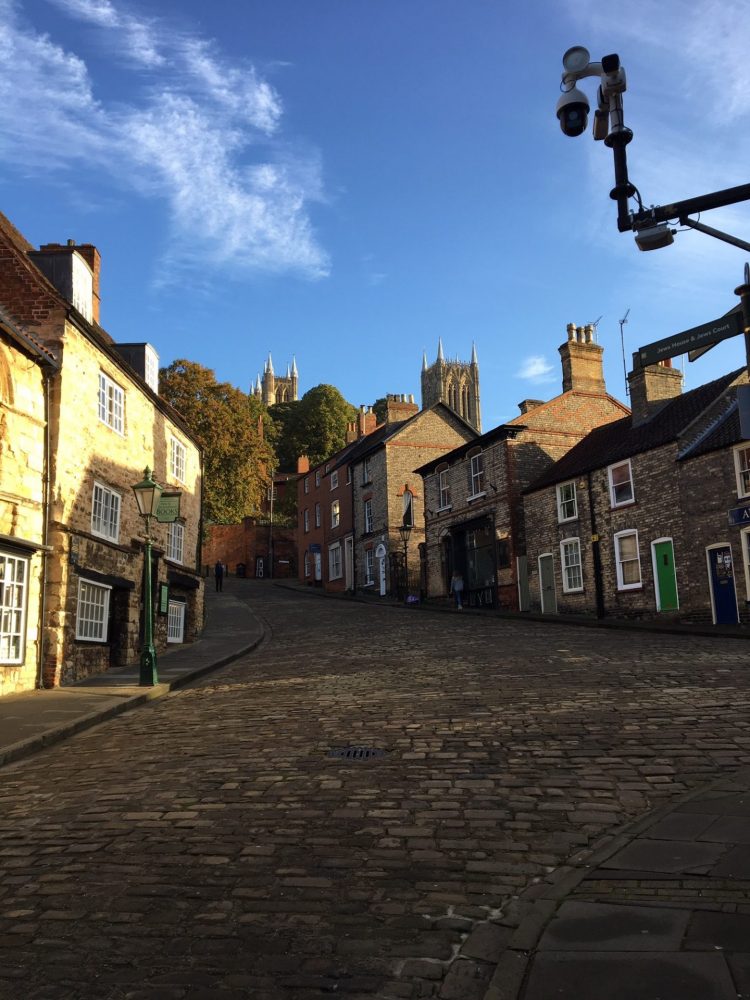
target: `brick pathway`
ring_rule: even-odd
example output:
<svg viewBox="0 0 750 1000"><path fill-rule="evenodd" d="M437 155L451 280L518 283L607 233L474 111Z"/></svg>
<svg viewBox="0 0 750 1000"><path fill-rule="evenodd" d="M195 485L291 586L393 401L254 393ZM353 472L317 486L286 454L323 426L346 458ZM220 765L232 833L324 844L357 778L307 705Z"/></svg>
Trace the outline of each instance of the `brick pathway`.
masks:
<svg viewBox="0 0 750 1000"><path fill-rule="evenodd" d="M346 997L475 999L483 996L516 917L518 894L610 829L750 760L750 648L735 640L609 632L328 601L251 582L239 584L271 633L262 648L204 681L2 770L0 781L0 999L5 1000L207 1000ZM348 761L329 757L329 750L357 744L389 751L379 760Z"/></svg>

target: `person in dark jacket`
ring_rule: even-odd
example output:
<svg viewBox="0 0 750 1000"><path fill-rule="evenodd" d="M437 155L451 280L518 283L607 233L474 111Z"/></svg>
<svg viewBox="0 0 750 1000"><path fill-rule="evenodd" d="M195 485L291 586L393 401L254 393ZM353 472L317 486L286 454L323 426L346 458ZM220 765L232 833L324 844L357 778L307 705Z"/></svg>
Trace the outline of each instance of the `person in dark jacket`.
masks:
<svg viewBox="0 0 750 1000"><path fill-rule="evenodd" d="M224 567L221 561L217 561L214 568L215 583L216 585L216 591L219 592L223 590Z"/></svg>

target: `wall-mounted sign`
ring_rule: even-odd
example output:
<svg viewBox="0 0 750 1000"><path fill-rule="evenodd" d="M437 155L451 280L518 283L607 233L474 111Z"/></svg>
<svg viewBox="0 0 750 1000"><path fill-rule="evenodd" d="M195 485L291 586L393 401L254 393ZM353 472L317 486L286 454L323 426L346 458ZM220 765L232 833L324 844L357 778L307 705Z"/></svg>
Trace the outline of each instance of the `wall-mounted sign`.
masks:
<svg viewBox="0 0 750 1000"><path fill-rule="evenodd" d="M159 523L172 523L180 517L180 502L182 494L179 492L173 492L169 493L163 492L157 506L156 518Z"/></svg>
<svg viewBox="0 0 750 1000"><path fill-rule="evenodd" d="M741 525L750 524L750 504L746 504L733 508L728 511L728 520L730 525Z"/></svg>

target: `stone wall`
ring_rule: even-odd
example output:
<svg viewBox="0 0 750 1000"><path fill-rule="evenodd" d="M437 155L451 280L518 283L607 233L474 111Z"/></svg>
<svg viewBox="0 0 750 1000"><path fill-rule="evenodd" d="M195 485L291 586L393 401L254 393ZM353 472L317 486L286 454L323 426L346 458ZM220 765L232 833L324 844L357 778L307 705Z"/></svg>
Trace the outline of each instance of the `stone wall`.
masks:
<svg viewBox="0 0 750 1000"><path fill-rule="evenodd" d="M20 664L0 661L0 695L34 689L37 679L40 634L41 586L43 555L41 551L13 545L13 541L41 546L44 540L43 509L44 492L45 440L44 378L40 366L25 353L19 351L10 339L0 334L0 535L9 536L9 543L0 538L0 554L28 561L25 602L25 643Z"/></svg>

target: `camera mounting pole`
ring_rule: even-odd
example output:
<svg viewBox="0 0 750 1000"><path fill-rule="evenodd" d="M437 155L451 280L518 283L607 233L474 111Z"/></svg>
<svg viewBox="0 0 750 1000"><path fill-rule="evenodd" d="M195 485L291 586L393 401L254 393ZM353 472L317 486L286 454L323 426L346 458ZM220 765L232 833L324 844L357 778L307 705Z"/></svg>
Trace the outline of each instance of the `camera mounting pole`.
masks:
<svg viewBox="0 0 750 1000"><path fill-rule="evenodd" d="M750 183L673 203L644 209L639 193L629 179L626 148L633 138L633 133L624 123L622 95L626 88L625 73L617 54L605 55L600 62L591 62L588 50L580 45L567 50L563 57L564 70L561 80L563 95L558 102L557 113L564 133L573 136L580 134L585 130L589 106L585 95L575 89L575 82L586 77L599 76L598 107L594 114L594 140L602 139L613 152L615 184L609 195L618 205L617 225L620 232L635 231L638 248L645 250L656 249L673 243L673 232L667 224L673 222L699 231L745 250L750 250L750 243L715 229L688 217L693 214L750 200ZM631 212L628 202L634 196L638 199L639 212Z"/></svg>

